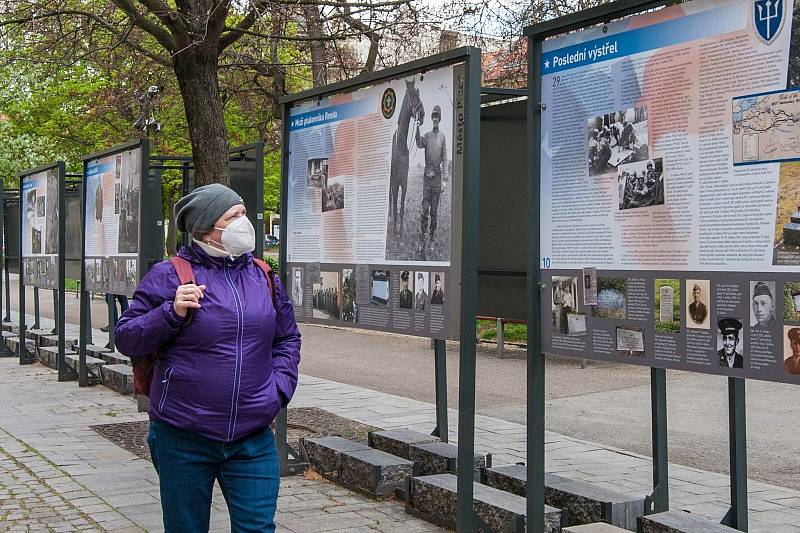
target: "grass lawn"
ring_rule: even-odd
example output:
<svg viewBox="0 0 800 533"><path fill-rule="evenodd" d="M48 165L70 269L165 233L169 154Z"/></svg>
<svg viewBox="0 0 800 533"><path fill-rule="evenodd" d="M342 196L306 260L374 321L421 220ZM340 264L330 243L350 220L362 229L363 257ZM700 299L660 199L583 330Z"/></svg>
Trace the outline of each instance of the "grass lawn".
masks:
<svg viewBox="0 0 800 533"><path fill-rule="evenodd" d="M514 342L527 343L527 325L523 324L514 324L506 323L504 329L504 342ZM491 340L497 338L496 322L487 320L477 320L477 334L480 339L485 340Z"/></svg>

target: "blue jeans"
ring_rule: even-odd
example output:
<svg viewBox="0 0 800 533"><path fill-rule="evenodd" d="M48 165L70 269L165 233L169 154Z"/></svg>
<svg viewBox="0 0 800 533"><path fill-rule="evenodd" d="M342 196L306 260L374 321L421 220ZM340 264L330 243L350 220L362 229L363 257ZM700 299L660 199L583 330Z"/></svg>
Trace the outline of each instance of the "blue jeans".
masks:
<svg viewBox="0 0 800 533"><path fill-rule="evenodd" d="M274 522L280 478L280 468L277 450L272 430L268 427L246 437L227 443L207 438L195 432L181 429L159 421L150 421L148 443L155 468L159 476L164 528L166 533L195 533L208 531L214 481L218 481L229 510L232 533L257 532L275 532Z"/></svg>

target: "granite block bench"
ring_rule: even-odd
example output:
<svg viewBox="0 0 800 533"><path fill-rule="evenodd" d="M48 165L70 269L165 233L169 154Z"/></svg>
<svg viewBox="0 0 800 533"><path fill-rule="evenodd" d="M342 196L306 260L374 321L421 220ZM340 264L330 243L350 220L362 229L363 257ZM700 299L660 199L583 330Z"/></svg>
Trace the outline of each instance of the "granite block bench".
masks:
<svg viewBox="0 0 800 533"><path fill-rule="evenodd" d="M562 528L562 533L624 533L629 531L603 522L587 524L584 525L569 526Z"/></svg>
<svg viewBox="0 0 800 533"><path fill-rule="evenodd" d="M704 517L686 512L674 510L643 516L639 518L639 533L738 533L738 530L726 526Z"/></svg>
<svg viewBox="0 0 800 533"><path fill-rule="evenodd" d="M412 478L409 497L406 508L408 513L445 528L455 529L457 510L457 475L448 473L428 476L419 476ZM523 497L477 483L473 484L473 509L478 518L493 532L502 533L510 532L519 533L526 531L526 501ZM545 533L559 533L561 529L561 514L559 510L545 505Z"/></svg>
<svg viewBox="0 0 800 533"><path fill-rule="evenodd" d="M131 366L124 364L102 364L100 370L103 384L109 388L123 395L128 395L133 394L134 390L133 381L133 370Z"/></svg>
<svg viewBox="0 0 800 533"><path fill-rule="evenodd" d="M420 432L404 429L395 429L397 430L373 431L369 433L368 438L369 446L387 453L410 460L410 447L414 445L435 442L440 442L440 438Z"/></svg>
<svg viewBox="0 0 800 533"><path fill-rule="evenodd" d="M584 481L568 479L564 477L545 473L545 503L562 510L565 525L578 525L603 522L632 531L636 530L638 517L644 514L644 498L634 498L618 491ZM508 465L482 469L481 481L487 485L525 497L527 488L527 471L525 465Z"/></svg>

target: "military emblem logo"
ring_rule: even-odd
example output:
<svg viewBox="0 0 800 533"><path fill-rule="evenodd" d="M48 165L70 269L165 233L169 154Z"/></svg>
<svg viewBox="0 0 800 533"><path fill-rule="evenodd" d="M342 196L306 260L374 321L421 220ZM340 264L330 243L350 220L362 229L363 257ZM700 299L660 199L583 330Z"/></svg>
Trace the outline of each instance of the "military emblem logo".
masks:
<svg viewBox="0 0 800 533"><path fill-rule="evenodd" d="M784 20L784 0L754 0L753 5L753 17L754 27L760 40L766 44L771 44L774 39L780 34Z"/></svg>
<svg viewBox="0 0 800 533"><path fill-rule="evenodd" d="M389 88L384 91L381 101L381 111L384 118L388 119L392 117L394 113L396 106L396 92L391 88Z"/></svg>

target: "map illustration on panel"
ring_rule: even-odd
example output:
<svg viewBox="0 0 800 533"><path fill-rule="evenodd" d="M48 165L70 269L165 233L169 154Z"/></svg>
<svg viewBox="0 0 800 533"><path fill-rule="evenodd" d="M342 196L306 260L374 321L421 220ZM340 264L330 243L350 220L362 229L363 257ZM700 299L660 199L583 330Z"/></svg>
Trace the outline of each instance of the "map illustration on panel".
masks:
<svg viewBox="0 0 800 533"><path fill-rule="evenodd" d="M795 160L800 159L800 89L733 98L732 104L733 160L735 165Z"/></svg>

